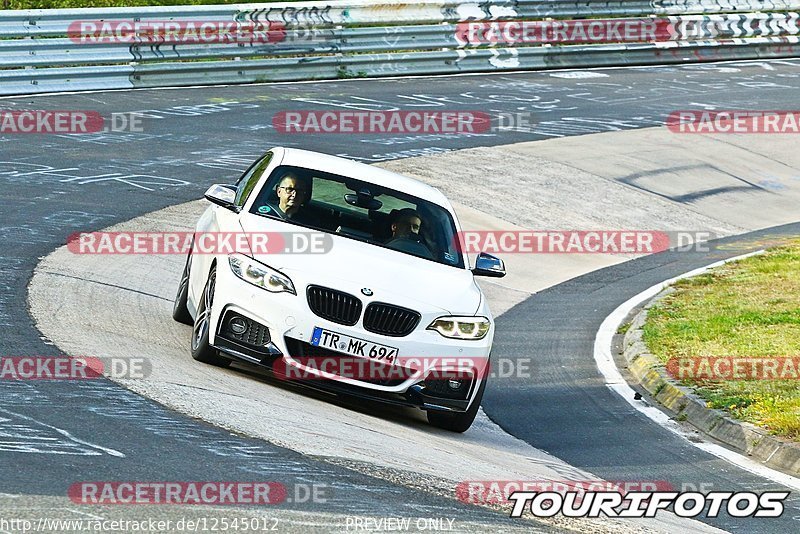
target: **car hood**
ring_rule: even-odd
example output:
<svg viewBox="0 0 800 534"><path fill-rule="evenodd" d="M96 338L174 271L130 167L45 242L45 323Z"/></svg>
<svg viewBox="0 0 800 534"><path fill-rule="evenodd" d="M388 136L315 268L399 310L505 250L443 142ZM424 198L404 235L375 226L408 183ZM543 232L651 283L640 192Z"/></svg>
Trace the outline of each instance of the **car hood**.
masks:
<svg viewBox="0 0 800 534"><path fill-rule="evenodd" d="M338 235L325 233L325 238L330 246L326 253L285 253L253 254L255 259L284 273L292 279L299 293L304 293L306 285L319 285L345 291L359 296L362 300L386 302L419 310L435 311L456 315L474 315L480 306L482 295L470 270L456 268ZM265 232L278 232L316 234L321 233L281 221L244 213L239 221L246 234ZM370 290L373 294L366 300L362 289Z"/></svg>

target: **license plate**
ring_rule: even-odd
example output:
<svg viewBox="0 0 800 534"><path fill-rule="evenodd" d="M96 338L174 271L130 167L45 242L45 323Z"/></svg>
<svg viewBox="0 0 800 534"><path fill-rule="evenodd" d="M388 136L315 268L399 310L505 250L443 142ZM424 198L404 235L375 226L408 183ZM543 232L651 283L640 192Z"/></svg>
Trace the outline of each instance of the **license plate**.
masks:
<svg viewBox="0 0 800 534"><path fill-rule="evenodd" d="M327 348L353 356L379 361L389 364L394 362L398 354L398 349L327 330L320 327L315 327L311 341L311 345Z"/></svg>

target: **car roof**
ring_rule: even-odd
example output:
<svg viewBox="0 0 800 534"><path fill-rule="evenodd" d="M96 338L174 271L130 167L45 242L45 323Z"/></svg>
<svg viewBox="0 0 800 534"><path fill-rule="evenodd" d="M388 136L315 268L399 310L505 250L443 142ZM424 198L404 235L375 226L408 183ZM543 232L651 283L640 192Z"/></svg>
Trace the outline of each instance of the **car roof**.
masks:
<svg viewBox="0 0 800 534"><path fill-rule="evenodd" d="M452 206L445 196L437 189L418 180L377 167L341 157L305 150L292 148L276 147L284 150L281 165L288 165L336 174L374 184L406 193L442 206L452 211Z"/></svg>

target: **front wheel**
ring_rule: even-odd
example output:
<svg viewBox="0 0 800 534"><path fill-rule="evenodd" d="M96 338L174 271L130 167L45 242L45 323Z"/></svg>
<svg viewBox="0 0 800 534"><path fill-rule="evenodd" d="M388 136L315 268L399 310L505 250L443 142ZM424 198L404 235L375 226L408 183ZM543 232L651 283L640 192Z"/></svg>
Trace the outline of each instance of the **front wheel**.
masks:
<svg viewBox="0 0 800 534"><path fill-rule="evenodd" d="M189 274L191 269L192 257L191 250L187 257L186 264L181 278L176 296L174 301L172 315L173 319L177 322L192 326L194 322L189 312L187 304L188 299L189 279Z"/></svg>
<svg viewBox="0 0 800 534"><path fill-rule="evenodd" d="M209 332L216 277L216 267L212 267L198 307L197 314L194 323L191 344L191 354L194 359L201 362L222 367L226 367L230 365L231 361L227 358L220 356L218 351L209 345Z"/></svg>
<svg viewBox="0 0 800 534"><path fill-rule="evenodd" d="M466 412L444 412L428 411L427 416L428 422L432 425L447 430L455 432L462 433L469 429L473 422L480 407L487 380L484 378L481 382L478 393L470 406Z"/></svg>

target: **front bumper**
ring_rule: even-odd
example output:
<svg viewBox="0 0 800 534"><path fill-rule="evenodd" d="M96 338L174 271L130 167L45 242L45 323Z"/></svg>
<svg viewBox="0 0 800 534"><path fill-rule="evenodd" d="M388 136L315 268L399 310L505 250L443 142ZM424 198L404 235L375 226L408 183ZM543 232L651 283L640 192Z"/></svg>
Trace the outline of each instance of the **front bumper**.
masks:
<svg viewBox="0 0 800 534"><path fill-rule="evenodd" d="M336 380L297 380L286 374L282 374L280 370L281 366L274 363L284 356L278 355L267 357L249 351L222 338L218 338L218 342L213 345L224 354L235 360L255 365L270 371L279 378L310 389L343 395L354 398L394 405L412 407L428 410L448 412L465 412L469 407L470 401L466 399L453 399L429 395L423 383L412 384L405 391L399 393L389 392L355 386Z"/></svg>
<svg viewBox="0 0 800 534"><path fill-rule="evenodd" d="M271 293L242 281L231 272L227 265L221 265L217 273L216 289L210 328L210 344L231 358L271 370L275 375L312 388L392 404L417 407L428 410L463 412L468 409L486 373L478 371L470 379L466 392L455 394L442 387L441 375L436 383L427 376L416 375L400 380L370 380L330 375L303 364L303 347L309 347L315 326L380 344L397 347L401 356L436 359L488 361L493 331L482 340L470 341L448 339L425 328L430 321L425 316L415 331L404 337L390 337L365 331L360 322L351 327L329 321L314 314L309 307L304 294L307 284L300 285L295 281L299 295L284 293ZM229 320L235 314L267 330L251 338L258 338L259 343L253 344L231 335ZM306 379L298 379L286 369L300 369Z"/></svg>

